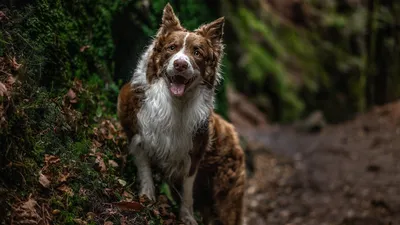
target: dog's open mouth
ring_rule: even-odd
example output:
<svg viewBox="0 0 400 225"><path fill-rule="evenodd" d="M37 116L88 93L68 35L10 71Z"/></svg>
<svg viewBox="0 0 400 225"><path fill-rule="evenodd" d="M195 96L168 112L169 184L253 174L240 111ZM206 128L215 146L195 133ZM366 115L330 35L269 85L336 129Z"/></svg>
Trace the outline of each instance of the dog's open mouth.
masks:
<svg viewBox="0 0 400 225"><path fill-rule="evenodd" d="M169 78L170 85L169 88L171 92L174 96L179 96L177 97L183 96L188 86L190 86L191 83L194 79L194 77L190 79L186 79L185 77L179 75L175 75L170 77Z"/></svg>

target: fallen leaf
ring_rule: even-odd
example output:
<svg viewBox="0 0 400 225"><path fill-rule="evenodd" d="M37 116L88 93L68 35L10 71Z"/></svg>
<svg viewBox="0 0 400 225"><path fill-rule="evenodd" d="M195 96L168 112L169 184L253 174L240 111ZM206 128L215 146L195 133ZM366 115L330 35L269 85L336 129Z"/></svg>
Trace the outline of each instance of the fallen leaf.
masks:
<svg viewBox="0 0 400 225"><path fill-rule="evenodd" d="M124 200L128 201L132 201L133 199L133 195L126 191L124 191L122 195Z"/></svg>
<svg viewBox="0 0 400 225"><path fill-rule="evenodd" d="M106 166L102 157L98 155L95 161L95 162L97 166L98 171L100 171L102 173L106 172L107 170Z"/></svg>
<svg viewBox="0 0 400 225"><path fill-rule="evenodd" d="M70 196L73 196L74 195L73 190L69 187L66 185L64 184L62 185L56 189L63 192Z"/></svg>
<svg viewBox="0 0 400 225"><path fill-rule="evenodd" d="M118 163L113 160L110 160L108 161L109 165L110 165L115 168L119 167L118 166Z"/></svg>
<svg viewBox="0 0 400 225"><path fill-rule="evenodd" d="M103 224L106 225L113 225L113 222L109 221L107 221Z"/></svg>
<svg viewBox="0 0 400 225"><path fill-rule="evenodd" d="M74 89L78 91L78 92L82 92L83 90L83 88L82 81L76 78L75 77L73 84Z"/></svg>
<svg viewBox="0 0 400 225"><path fill-rule="evenodd" d="M14 70L16 71L20 68L22 64L17 63L16 59L14 56L11 62L11 64Z"/></svg>
<svg viewBox="0 0 400 225"><path fill-rule="evenodd" d="M88 212L86 215L88 220L93 220L96 216L97 215L93 212Z"/></svg>
<svg viewBox="0 0 400 225"><path fill-rule="evenodd" d="M61 174L59 178L59 182L62 182L60 183L65 182L66 182L69 177L70 177L70 173L65 173L67 174Z"/></svg>
<svg viewBox="0 0 400 225"><path fill-rule="evenodd" d="M67 93L68 99L69 97L69 102L72 103L77 103L77 97L75 92L71 89L69 89L69 91Z"/></svg>
<svg viewBox="0 0 400 225"><path fill-rule="evenodd" d="M47 177L48 176L44 175L40 170L39 178L39 182L43 187L47 188L49 187L51 182L50 181Z"/></svg>
<svg viewBox="0 0 400 225"><path fill-rule="evenodd" d="M38 206L37 202L30 195L28 199L26 202L25 202L16 207L14 207L13 214L13 220L15 224L25 224L29 225L38 224L42 220L39 212L37 211L36 206Z"/></svg>
<svg viewBox="0 0 400 225"><path fill-rule="evenodd" d="M96 150L102 146L102 143L98 142L97 140L93 140L92 145L92 147L90 149L92 153L96 153ZM93 131L97 132L97 128L96 130ZM95 133L96 135L98 134L96 133Z"/></svg>
<svg viewBox="0 0 400 225"><path fill-rule="evenodd" d="M93 142L93 146L97 148L101 147L103 144L95 140Z"/></svg>
<svg viewBox="0 0 400 225"><path fill-rule="evenodd" d="M143 205L137 202L131 201L133 202L129 202L123 201L124 202L119 202L113 203L111 203L119 208L119 209L129 211L139 211L143 209L144 207Z"/></svg>
<svg viewBox="0 0 400 225"><path fill-rule="evenodd" d="M169 209L171 208L170 205L166 204L160 204L158 209L162 217L163 216L168 216L169 214Z"/></svg>
<svg viewBox="0 0 400 225"><path fill-rule="evenodd" d="M88 222L81 220L83 219L73 219L74 222L80 225L86 225L87 223Z"/></svg>
<svg viewBox="0 0 400 225"><path fill-rule="evenodd" d="M48 164L55 164L60 162L60 158L56 156L52 155L45 154L45 163Z"/></svg>
<svg viewBox="0 0 400 225"><path fill-rule="evenodd" d="M57 209L54 209L52 212L53 215L58 215L61 211Z"/></svg>
<svg viewBox="0 0 400 225"><path fill-rule="evenodd" d="M153 215L155 216L159 216L160 214L160 213L157 209L153 209Z"/></svg>
<svg viewBox="0 0 400 225"><path fill-rule="evenodd" d="M1 82L0 83L0 97L5 96L9 95L8 94L6 86Z"/></svg>
<svg viewBox="0 0 400 225"><path fill-rule="evenodd" d="M125 183L127 182L121 179L118 179L118 181L122 186L126 186L127 183Z"/></svg>
<svg viewBox="0 0 400 225"><path fill-rule="evenodd" d="M8 77L6 81L7 84L12 85L14 84L16 80L15 79L13 76L8 76Z"/></svg>
<svg viewBox="0 0 400 225"><path fill-rule="evenodd" d="M88 45L84 45L86 46L83 46L80 48L80 52L83 52L87 49L91 47Z"/></svg>

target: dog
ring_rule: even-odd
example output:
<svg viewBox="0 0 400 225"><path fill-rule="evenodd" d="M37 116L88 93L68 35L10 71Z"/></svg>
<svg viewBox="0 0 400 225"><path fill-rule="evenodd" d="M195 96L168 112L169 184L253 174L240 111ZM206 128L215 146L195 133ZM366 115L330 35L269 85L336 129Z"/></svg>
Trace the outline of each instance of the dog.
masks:
<svg viewBox="0 0 400 225"><path fill-rule="evenodd" d="M233 126L214 112L215 89L221 79L220 66L224 48L223 39L224 17L203 25L193 31L184 29L169 3L164 7L161 25L157 33L140 58L130 82L122 87L119 94L117 110L119 120L129 141L129 152L133 154L140 186L139 194L155 200L156 192L152 175L155 168L159 169L166 180L177 188L180 199L179 219L187 225L198 225L194 217L194 209L200 212L204 224L239 225L243 223L244 203L244 192L246 179L245 168L245 155L240 145L238 136Z"/></svg>

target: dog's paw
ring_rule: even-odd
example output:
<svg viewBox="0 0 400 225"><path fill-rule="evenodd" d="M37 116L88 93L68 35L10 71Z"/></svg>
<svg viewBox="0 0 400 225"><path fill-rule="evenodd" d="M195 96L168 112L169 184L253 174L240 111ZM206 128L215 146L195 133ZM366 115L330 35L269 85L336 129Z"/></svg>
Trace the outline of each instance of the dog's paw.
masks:
<svg viewBox="0 0 400 225"><path fill-rule="evenodd" d="M190 215L191 216L187 216L181 217L181 221L186 225L198 225L198 224L194 218L194 217Z"/></svg>
<svg viewBox="0 0 400 225"><path fill-rule="evenodd" d="M154 186L149 185L145 185L147 186L142 187L140 192L140 196L145 196L151 201L155 202L156 200L155 194L155 190Z"/></svg>
<svg viewBox="0 0 400 225"><path fill-rule="evenodd" d="M180 212L180 220L186 225L198 225L198 224L195 219L192 212L191 211L193 210L189 210L187 207L183 206L182 205Z"/></svg>

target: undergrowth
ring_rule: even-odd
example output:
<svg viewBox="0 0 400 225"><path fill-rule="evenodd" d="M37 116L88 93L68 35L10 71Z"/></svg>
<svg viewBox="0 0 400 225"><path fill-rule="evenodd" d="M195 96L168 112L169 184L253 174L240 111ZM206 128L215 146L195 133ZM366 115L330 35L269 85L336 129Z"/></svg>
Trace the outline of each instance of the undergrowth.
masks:
<svg viewBox="0 0 400 225"><path fill-rule="evenodd" d="M175 215L177 207L163 194L156 204L151 204L145 199L140 199L135 192L136 188L135 171L131 157L125 158L126 139L116 119L116 100L121 83L115 83L112 76L114 69L114 46L111 26L114 15L118 13L132 1L85 0L61 1L36 0L27 2L21 1L8 5L0 5L0 121L0 206L0 224L95 224L159 224L176 221ZM162 192L166 192L168 188L160 188Z"/></svg>

